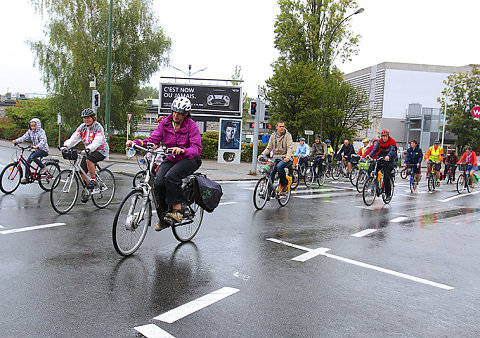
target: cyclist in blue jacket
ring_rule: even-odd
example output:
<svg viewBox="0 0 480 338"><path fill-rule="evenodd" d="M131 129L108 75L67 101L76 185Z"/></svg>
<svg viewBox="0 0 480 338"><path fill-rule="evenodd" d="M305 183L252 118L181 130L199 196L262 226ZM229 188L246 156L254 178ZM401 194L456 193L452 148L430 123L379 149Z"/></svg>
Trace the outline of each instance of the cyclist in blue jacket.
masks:
<svg viewBox="0 0 480 338"><path fill-rule="evenodd" d="M300 144L297 148L296 152L295 152L294 156L299 158L298 166L299 165L300 166L304 163L308 162L310 153L310 147L305 142L305 137L304 139L303 137L299 139L300 143Z"/></svg>
<svg viewBox="0 0 480 338"><path fill-rule="evenodd" d="M407 151L405 159L405 166L409 165L407 164L413 165L417 164L413 168L413 170L416 175L417 185L420 179L421 169L421 163L423 158L423 154L422 150L419 146L417 140L412 140L410 143L411 146L407 149ZM408 169L407 172L409 175L412 169Z"/></svg>

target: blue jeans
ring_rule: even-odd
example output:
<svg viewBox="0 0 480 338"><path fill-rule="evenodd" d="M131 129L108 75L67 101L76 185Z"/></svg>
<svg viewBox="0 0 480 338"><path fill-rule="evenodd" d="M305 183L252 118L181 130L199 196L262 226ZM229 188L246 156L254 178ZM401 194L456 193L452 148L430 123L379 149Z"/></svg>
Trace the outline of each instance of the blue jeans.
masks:
<svg viewBox="0 0 480 338"><path fill-rule="evenodd" d="M275 177L275 174L278 170L278 174L280 179L280 184L284 187L288 186L288 182L286 178L286 175L285 168L287 168L293 164L294 163L290 160L286 162L282 160L276 163L271 173L271 177L272 181L273 181Z"/></svg>
<svg viewBox="0 0 480 338"><path fill-rule="evenodd" d="M32 162L32 161L36 163L39 167L41 169L45 167L46 166L42 163L41 158L48 156L48 153L43 150L39 149L36 149L36 151L32 152L27 159L27 163L30 165ZM25 178L28 178L29 176L29 172L28 168L25 172Z"/></svg>

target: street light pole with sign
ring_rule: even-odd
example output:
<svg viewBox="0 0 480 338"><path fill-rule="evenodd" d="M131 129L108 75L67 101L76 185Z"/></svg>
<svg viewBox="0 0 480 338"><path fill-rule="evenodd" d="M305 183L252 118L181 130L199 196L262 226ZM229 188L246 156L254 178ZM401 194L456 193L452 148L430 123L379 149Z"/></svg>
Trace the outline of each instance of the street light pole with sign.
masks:
<svg viewBox="0 0 480 338"><path fill-rule="evenodd" d="M129 140L130 126L131 119L133 115L133 113L129 112L125 113L127 114L127 140Z"/></svg>

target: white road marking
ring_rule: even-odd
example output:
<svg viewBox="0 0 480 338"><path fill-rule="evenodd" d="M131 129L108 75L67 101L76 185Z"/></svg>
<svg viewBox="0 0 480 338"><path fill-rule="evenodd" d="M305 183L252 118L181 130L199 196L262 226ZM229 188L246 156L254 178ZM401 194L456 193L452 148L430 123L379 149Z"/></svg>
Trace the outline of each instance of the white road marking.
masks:
<svg viewBox="0 0 480 338"><path fill-rule="evenodd" d="M64 226L67 224L65 223L51 223L53 224L40 225L27 227L15 229L7 230L0 231L0 234L6 235L7 234L22 232L35 230L48 228L60 226Z"/></svg>
<svg viewBox="0 0 480 338"><path fill-rule="evenodd" d="M292 260L302 262L304 262L319 255L324 255L327 251L331 250L327 248L317 248L319 249L314 249L307 252L303 254L296 257L292 258Z"/></svg>
<svg viewBox="0 0 480 338"><path fill-rule="evenodd" d="M133 328L136 330L146 337L149 338L162 338L175 337L170 334L154 324L149 324L141 326L140 326Z"/></svg>
<svg viewBox="0 0 480 338"><path fill-rule="evenodd" d="M0 229L3 229L4 228L1 224L0 227Z"/></svg>
<svg viewBox="0 0 480 338"><path fill-rule="evenodd" d="M462 197L475 194L480 193L480 190L475 191L470 193L463 194L459 194L455 196L450 197L443 200L438 200L441 202L446 202Z"/></svg>
<svg viewBox="0 0 480 338"><path fill-rule="evenodd" d="M322 198L336 197L347 196L352 196L352 194L350 193L327 193L323 194L317 194L299 195L295 195L294 197L303 199Z"/></svg>
<svg viewBox="0 0 480 338"><path fill-rule="evenodd" d="M351 235L351 236L356 237L363 237L367 235L377 231L376 229L366 229L364 230L359 232Z"/></svg>
<svg viewBox="0 0 480 338"><path fill-rule="evenodd" d="M172 323L206 307L227 297L239 292L239 289L229 287L225 287L218 290L197 299L188 303L171 310L154 318L154 319L162 321L169 323Z"/></svg>
<svg viewBox="0 0 480 338"><path fill-rule="evenodd" d="M306 193L320 192L325 192L340 191L344 189L338 188L315 188L317 189L302 190L298 190L292 191L292 194L301 194Z"/></svg>
<svg viewBox="0 0 480 338"><path fill-rule="evenodd" d="M239 202L231 201L229 202L222 202L218 204L221 205L226 205L235 204Z"/></svg>
<svg viewBox="0 0 480 338"><path fill-rule="evenodd" d="M453 287L443 284L431 281L421 278L409 275L380 267L346 258L339 256L327 253L331 249L325 248L311 249L283 241L271 238L267 238L267 240L303 250L309 253L313 252L317 253L315 256L321 255L351 264L370 269L385 273L402 278L410 280L443 289L448 290L454 289ZM304 255L301 255L294 258L297 258ZM295 259L299 261L301 260Z"/></svg>
<svg viewBox="0 0 480 338"><path fill-rule="evenodd" d="M389 221L392 223L396 223L401 222L408 219L408 217L406 216L402 216L395 218Z"/></svg>

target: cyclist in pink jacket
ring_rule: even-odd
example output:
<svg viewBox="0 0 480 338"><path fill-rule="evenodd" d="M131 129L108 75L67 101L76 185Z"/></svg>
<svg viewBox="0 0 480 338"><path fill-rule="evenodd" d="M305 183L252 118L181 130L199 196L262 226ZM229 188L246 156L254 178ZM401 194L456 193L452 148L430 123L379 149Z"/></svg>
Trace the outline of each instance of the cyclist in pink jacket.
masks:
<svg viewBox="0 0 480 338"><path fill-rule="evenodd" d="M155 225L155 230L159 231L170 226L171 221L180 223L183 219L183 212L181 209L181 203L183 200L183 196L181 187L182 179L194 173L201 166L201 153L202 149L200 132L198 126L190 117L191 103L189 99L185 97L176 97L172 103L171 107L172 113L162 120L149 137L143 140L127 140L126 144L128 148L134 143L142 146L147 143L153 143L158 146L162 141L165 145L174 156L168 156L159 166L155 180L155 194L158 204L157 214L159 217L159 222Z"/></svg>

